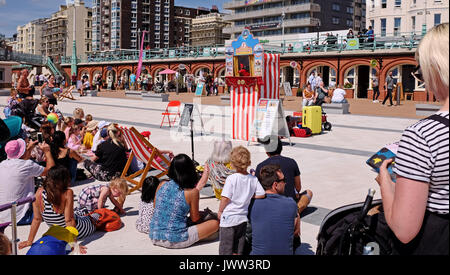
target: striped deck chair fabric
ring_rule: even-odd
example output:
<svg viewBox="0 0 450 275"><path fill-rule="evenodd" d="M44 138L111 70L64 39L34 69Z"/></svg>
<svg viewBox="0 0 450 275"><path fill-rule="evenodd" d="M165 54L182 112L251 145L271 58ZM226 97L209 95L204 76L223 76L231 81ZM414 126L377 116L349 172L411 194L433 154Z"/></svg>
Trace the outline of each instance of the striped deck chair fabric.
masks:
<svg viewBox="0 0 450 275"><path fill-rule="evenodd" d="M153 168L162 172L155 177L161 178L168 173L168 169L170 162L162 153L147 140L133 127L129 129L125 127L119 127L127 142L132 151L130 155L127 163L122 173L121 178L125 179L129 182L136 185L135 187L131 189L129 193L141 188L142 184L146 177L148 172L151 168ZM133 157L136 157L137 159L145 164L144 168L131 175L127 176L128 171L132 161ZM133 179L140 175L142 175L139 182Z"/></svg>

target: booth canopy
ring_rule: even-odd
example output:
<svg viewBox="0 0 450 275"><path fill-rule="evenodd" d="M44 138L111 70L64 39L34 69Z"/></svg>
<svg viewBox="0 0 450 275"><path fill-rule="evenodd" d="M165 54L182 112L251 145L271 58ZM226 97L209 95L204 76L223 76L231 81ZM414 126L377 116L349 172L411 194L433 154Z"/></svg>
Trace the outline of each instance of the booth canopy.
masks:
<svg viewBox="0 0 450 275"><path fill-rule="evenodd" d="M164 74L175 74L176 72L172 70L168 69L166 69L158 73L161 75Z"/></svg>

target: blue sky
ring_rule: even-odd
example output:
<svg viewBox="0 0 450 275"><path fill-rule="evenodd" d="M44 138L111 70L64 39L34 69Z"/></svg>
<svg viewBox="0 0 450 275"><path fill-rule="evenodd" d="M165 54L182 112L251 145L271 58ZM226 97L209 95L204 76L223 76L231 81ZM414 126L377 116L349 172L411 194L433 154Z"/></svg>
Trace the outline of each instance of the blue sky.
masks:
<svg viewBox="0 0 450 275"><path fill-rule="evenodd" d="M17 26L26 24L32 20L49 16L59 10L59 5L67 3L65 0L0 0L0 34L4 34L8 37L12 36L16 31ZM230 1L228 0L175 0L175 5L190 7L197 7L201 6L209 8L213 5L217 5L221 11L223 3ZM91 6L92 0L85 0L85 3L89 6Z"/></svg>

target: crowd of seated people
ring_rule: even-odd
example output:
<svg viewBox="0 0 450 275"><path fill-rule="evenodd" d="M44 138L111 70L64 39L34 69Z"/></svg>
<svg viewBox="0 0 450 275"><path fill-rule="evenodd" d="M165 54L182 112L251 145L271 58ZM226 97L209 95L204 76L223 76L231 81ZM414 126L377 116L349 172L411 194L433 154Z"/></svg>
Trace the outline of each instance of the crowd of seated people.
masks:
<svg viewBox="0 0 450 275"><path fill-rule="evenodd" d="M19 243L19 249L24 249L33 245L40 225L43 221L49 226L74 227L78 232L78 239L83 239L92 235L96 230L96 222L99 217L89 212L95 209L104 208L107 198L111 201L116 212L121 215L127 214L123 207L128 191L127 181L120 178L128 160L130 149L118 124L97 120L90 114L85 115L82 108L74 108L72 116L60 116L57 122L48 120L47 117L51 110L49 98L43 93L38 101L31 94L19 101L13 92L9 101L9 106L26 103L26 112L40 117L39 125L30 126L28 119L33 116L22 115L23 121L20 137L9 141L5 145L6 159L0 162L0 177L7 179L0 186L0 205L32 195L37 196L35 201L18 208L17 215L18 225L30 225L28 238ZM232 148L232 143L228 141L216 141L210 159L205 163L203 173L200 177L192 160L185 154L174 155L170 150L157 150L171 162L168 168L168 178L161 179L151 176L144 180L141 191L141 202L136 207L140 209L136 224L136 231L145 233L154 245L169 248L181 248L188 247L199 241L215 240L220 233L220 254L244 254L243 240L247 231L249 205L257 190L256 200L266 196L265 187L260 186L259 176L246 170L250 165L250 154L244 147ZM199 209L200 190L208 183L212 183L216 197L222 202L228 202L219 207L219 212L215 213L208 209ZM296 213L287 229L286 241L281 247L273 248L275 253L292 254L295 252L288 243L294 242L294 233L298 234L298 221ZM293 197L291 207L298 211L295 202L299 200L299 186L294 178L299 178L299 171L290 166L286 170L287 190L296 190L297 194L289 197ZM251 188L237 193L226 187L240 184L251 183ZM102 183L92 184L81 182L80 173ZM75 194L71 187L77 184L86 184L79 194ZM224 220L229 214L233 215L234 210L241 218L237 221ZM0 215L0 223L9 222L11 218L3 212ZM137 170L144 166L136 160L133 164ZM238 250L233 250L236 240L240 242ZM308 193L305 205L309 203L312 194ZM78 205L74 206L74 196L78 196ZM251 243L245 243L247 250L251 250ZM37 139L36 132L41 133L42 139ZM273 226L262 221L261 226ZM237 239L231 236L235 233L239 235ZM245 197L244 205L239 197ZM255 230L257 241L259 230ZM255 224L261 224L256 218ZM45 84L44 89L51 84ZM86 246L81 250L86 252Z"/></svg>

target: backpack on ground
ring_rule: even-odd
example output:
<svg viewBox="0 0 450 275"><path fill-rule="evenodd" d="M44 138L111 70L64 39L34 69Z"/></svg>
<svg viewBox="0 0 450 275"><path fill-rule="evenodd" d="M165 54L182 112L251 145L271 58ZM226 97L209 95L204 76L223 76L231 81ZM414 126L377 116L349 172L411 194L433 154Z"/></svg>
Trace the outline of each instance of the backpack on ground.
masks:
<svg viewBox="0 0 450 275"><path fill-rule="evenodd" d="M311 129L307 128L308 127L304 127L298 128L299 127L295 127L293 128L295 137L309 137L313 134L312 133Z"/></svg>
<svg viewBox="0 0 450 275"><path fill-rule="evenodd" d="M89 215L91 215L95 213L100 215L95 225L96 225L96 229L100 231L105 231L107 232L119 230L122 226L122 222L119 215L115 212L111 210L104 208L100 209L97 209L91 212Z"/></svg>

